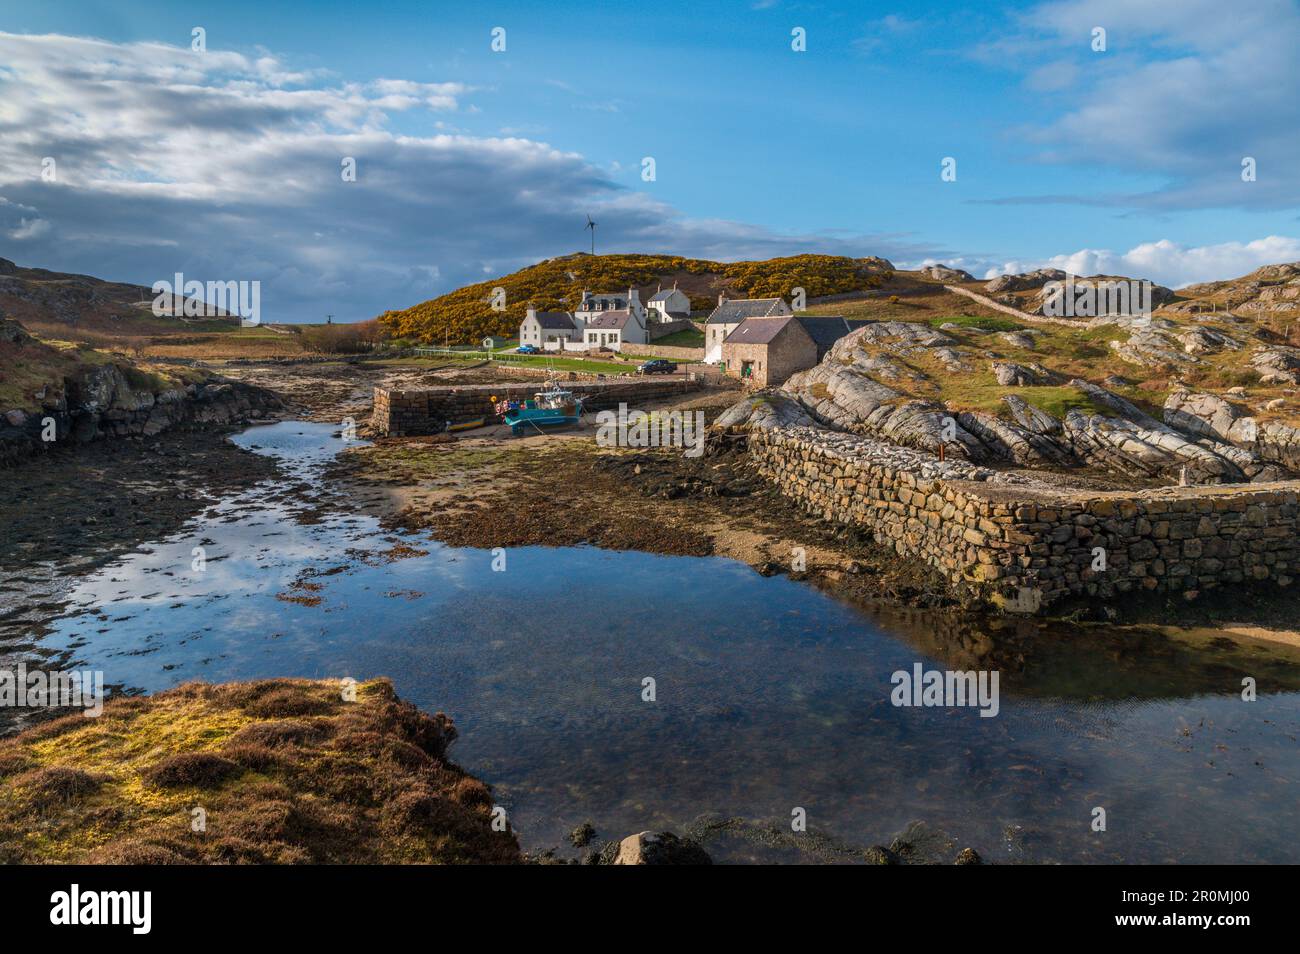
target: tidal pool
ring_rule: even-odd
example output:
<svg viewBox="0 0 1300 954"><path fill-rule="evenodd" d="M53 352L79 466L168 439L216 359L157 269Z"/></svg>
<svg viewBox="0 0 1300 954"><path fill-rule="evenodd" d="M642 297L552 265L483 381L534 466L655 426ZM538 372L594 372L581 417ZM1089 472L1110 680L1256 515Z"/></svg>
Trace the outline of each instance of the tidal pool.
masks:
<svg viewBox="0 0 1300 954"><path fill-rule="evenodd" d="M497 571L491 549L449 549L418 534L389 533L341 497L307 519L283 481L220 502L182 532L61 587L40 619L39 651L70 664L104 670L106 682L150 692L193 679L216 681L274 676L391 678L402 697L452 716L461 732L452 757L492 786L526 848L567 847L566 833L589 820L603 841L645 829L685 829L730 820L707 845L719 860L848 861L917 821L993 862L1300 862L1300 701L1293 660L1268 652L1096 630L1054 630L1027 623L985 626L923 612L863 611L783 577L764 578L736 561L578 548L511 548ZM927 669L999 669L999 715L982 719L977 708L904 708L891 704L891 675L919 663ZM283 459L298 487L309 486L341 443L332 426L287 422L246 431L235 440ZM1259 674L1259 700L1241 700L1241 674ZM794 809L806 811L808 832L791 832ZM1095 808L1106 810L1106 831L1092 831ZM644 701L646 678L654 679L655 701ZM196 571L196 546L207 562Z"/></svg>

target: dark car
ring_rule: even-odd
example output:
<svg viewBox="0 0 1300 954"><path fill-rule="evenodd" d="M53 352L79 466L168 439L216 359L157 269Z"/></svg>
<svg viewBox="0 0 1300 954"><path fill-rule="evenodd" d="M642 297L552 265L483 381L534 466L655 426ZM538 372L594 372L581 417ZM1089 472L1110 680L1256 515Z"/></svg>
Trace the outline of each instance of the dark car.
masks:
<svg viewBox="0 0 1300 954"><path fill-rule="evenodd" d="M677 369L677 365L673 362L663 359L654 359L641 364L636 370L636 374L670 374L675 373Z"/></svg>

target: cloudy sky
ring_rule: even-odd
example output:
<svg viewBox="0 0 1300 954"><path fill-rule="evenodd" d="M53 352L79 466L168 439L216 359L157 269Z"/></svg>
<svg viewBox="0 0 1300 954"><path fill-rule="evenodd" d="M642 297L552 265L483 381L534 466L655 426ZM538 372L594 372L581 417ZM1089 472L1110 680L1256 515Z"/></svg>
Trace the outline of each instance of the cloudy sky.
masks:
<svg viewBox="0 0 1300 954"><path fill-rule="evenodd" d="M333 2L81 2L0 0L0 258L146 284L183 272L188 279L261 281L265 320L356 320L588 245L586 214L597 220L597 251L668 252L730 260L807 251L883 255L906 267L940 260L982 275L1055 264L1081 273L1130 273L1172 285L1242 274L1264 263L1300 260L1300 0L1075 0L1038 4L734 2ZM956 181L941 180L943 158L956 159ZM344 158L356 159L356 181L343 181ZM1255 181L1242 181L1244 158L1254 159ZM791 49L796 27L806 36L806 51ZM1095 28L1105 29L1105 51L1093 50ZM654 181L642 179L645 157L654 158ZM494 29L504 29L504 51L493 50Z"/></svg>

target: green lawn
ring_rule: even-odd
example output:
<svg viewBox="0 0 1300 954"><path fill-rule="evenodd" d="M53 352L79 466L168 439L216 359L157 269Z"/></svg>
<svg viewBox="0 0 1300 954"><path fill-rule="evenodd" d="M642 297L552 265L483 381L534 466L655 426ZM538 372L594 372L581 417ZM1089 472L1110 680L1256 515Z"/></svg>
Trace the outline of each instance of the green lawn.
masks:
<svg viewBox="0 0 1300 954"><path fill-rule="evenodd" d="M685 329L655 340L650 343L652 347L662 346L679 347L703 347L705 342L704 333L696 329Z"/></svg>
<svg viewBox="0 0 1300 954"><path fill-rule="evenodd" d="M1016 331L1022 329L1024 325L1011 319L986 316L957 315L945 317L929 319L928 324L937 329L944 324L952 324L964 327L971 327L992 332Z"/></svg>

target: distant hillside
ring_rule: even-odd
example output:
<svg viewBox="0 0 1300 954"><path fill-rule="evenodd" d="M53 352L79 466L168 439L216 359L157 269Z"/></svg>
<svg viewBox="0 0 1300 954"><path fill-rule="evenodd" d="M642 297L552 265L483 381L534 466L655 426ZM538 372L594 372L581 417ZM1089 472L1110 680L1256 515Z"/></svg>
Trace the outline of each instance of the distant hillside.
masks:
<svg viewBox="0 0 1300 954"><path fill-rule="evenodd" d="M623 291L636 287L644 302L661 287L670 288L675 284L690 297L693 310L711 309L722 291L732 298L759 297L789 297L794 287L803 287L809 298L848 293L877 287L893 273L893 266L885 259L814 255L805 255L759 261L728 263L661 255L592 255L582 253L546 260L506 276L467 286L401 311L389 311L378 317L387 330L396 336L457 343L475 341L489 334L514 335L531 301L538 309L574 310L584 289L594 293ZM492 311L491 296L497 286L506 290L506 311Z"/></svg>
<svg viewBox="0 0 1300 954"><path fill-rule="evenodd" d="M230 327L232 319L220 318L187 321L169 317L155 317L152 313L153 292L150 287L109 281L85 275L55 272L39 268L25 268L0 257L0 316L19 321L34 333L54 337L80 337L86 334L113 335L137 335L182 330L193 331L208 327Z"/></svg>
<svg viewBox="0 0 1300 954"><path fill-rule="evenodd" d="M1228 310L1240 315L1254 318L1280 328L1300 318L1300 262L1264 266L1247 275L1234 279L1190 285L1177 291L1182 300L1176 307L1177 311L1190 314Z"/></svg>

